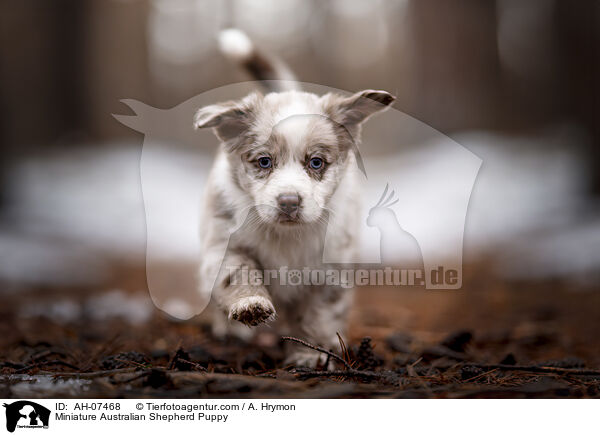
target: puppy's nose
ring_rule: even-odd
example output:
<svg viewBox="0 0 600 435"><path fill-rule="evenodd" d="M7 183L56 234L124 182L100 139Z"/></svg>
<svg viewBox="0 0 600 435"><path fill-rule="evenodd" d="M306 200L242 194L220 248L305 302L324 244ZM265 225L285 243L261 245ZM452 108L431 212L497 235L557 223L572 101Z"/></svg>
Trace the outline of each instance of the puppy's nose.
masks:
<svg viewBox="0 0 600 435"><path fill-rule="evenodd" d="M278 196L278 203L280 210L291 218L296 218L298 212L300 201L298 194L292 193L286 193Z"/></svg>

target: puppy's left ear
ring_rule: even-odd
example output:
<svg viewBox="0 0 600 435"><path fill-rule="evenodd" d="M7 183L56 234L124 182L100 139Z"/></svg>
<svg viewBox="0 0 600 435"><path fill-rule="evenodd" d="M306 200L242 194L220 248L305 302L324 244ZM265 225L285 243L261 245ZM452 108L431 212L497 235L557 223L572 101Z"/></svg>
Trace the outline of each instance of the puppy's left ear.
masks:
<svg viewBox="0 0 600 435"><path fill-rule="evenodd" d="M385 110L395 101L396 97L386 91L380 90L363 90L349 97L343 97L328 95L327 105L329 114L338 122L347 127L354 126L360 124L376 113Z"/></svg>

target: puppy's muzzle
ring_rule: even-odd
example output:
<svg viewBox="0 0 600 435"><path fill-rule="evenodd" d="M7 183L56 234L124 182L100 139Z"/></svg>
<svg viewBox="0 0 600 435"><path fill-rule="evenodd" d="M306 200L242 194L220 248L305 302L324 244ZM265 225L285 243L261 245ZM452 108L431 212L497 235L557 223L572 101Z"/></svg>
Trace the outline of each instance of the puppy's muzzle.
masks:
<svg viewBox="0 0 600 435"><path fill-rule="evenodd" d="M300 206L301 201L299 195L295 193L286 193L278 196L277 200L280 213L280 221L294 221L298 219L298 214Z"/></svg>

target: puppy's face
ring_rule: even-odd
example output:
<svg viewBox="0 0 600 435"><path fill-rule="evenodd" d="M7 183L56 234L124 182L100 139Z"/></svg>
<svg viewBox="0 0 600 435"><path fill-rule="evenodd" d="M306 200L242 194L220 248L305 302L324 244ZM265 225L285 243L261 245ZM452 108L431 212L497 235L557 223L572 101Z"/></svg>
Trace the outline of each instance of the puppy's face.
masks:
<svg viewBox="0 0 600 435"><path fill-rule="evenodd" d="M281 226L290 226L313 223L323 219L323 215L329 207L329 202L350 162L349 156L358 150L357 143L360 132L360 124L372 114L385 108L394 101L394 97L383 91L364 91L349 97L342 97L332 94L319 97L313 94L292 91L261 96L253 94L239 101L204 107L197 112L195 122L196 128L213 127L217 135L222 141L229 158L233 178L238 187L250 197L263 223Z"/></svg>

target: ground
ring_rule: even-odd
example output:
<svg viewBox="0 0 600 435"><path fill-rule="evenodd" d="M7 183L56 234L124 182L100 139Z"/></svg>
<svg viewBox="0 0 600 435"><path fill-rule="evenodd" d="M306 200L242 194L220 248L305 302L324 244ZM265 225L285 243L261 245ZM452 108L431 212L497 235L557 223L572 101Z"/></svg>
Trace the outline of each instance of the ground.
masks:
<svg viewBox="0 0 600 435"><path fill-rule="evenodd" d="M245 344L232 338L223 341L211 338L207 327L196 319L184 322L173 320L152 307L144 314L124 311L98 316L99 296L116 293L105 286L77 288L43 287L0 292L0 396L5 397L157 398L256 397L298 398L413 397L460 398L473 397L600 397L600 291L566 282L514 282L497 277L489 265L481 264L467 267L463 289L446 291L384 287L359 288L351 316L349 336L328 358L335 364L335 371L283 366L282 338L270 333L261 333L253 344ZM143 269L123 265L108 287L120 289L122 301L149 301ZM90 309L90 300L96 301L95 311Z"/></svg>

